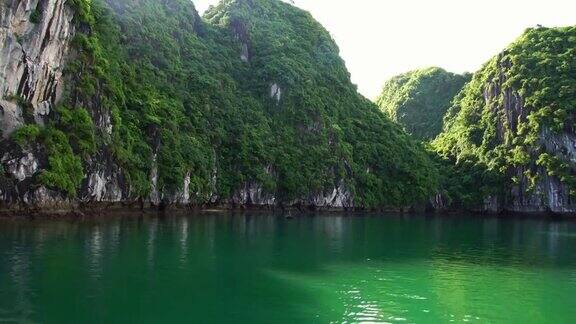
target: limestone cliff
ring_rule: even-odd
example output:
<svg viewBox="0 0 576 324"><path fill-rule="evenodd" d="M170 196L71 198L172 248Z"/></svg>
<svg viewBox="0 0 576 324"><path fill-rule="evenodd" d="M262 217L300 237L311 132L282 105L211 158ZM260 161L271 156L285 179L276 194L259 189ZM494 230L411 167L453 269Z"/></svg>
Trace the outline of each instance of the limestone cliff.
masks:
<svg viewBox="0 0 576 324"><path fill-rule="evenodd" d="M27 118L33 119L35 123L43 124L61 95L63 83L62 75L66 58L70 48L69 44L75 32L75 27L72 22L74 17L73 10L66 5L64 0L4 0L0 5L0 93L1 125L2 135L5 139L17 128L25 123ZM22 102L27 102L26 107L18 104Z"/></svg>
<svg viewBox="0 0 576 324"><path fill-rule="evenodd" d="M56 103L60 100L63 89L63 71L70 48L69 44L75 32L73 10L66 5L64 0L31 0L27 1L7 0L0 3L0 122L3 140L0 159L8 176L3 178L0 196L3 202L18 202L29 203L44 202L49 205L53 200L62 200L57 193L55 198L49 198L51 195L45 187L31 189L31 179L42 167L40 152L32 148L28 150L21 150L6 140L17 129L27 123L45 124Z"/></svg>
<svg viewBox="0 0 576 324"><path fill-rule="evenodd" d="M454 105L448 113L445 130L435 141L434 146L443 157L456 165L448 169L453 172L445 182L445 190L458 204L471 206L470 202L484 202L483 206L477 204L472 208L495 212L548 212L566 214L576 214L576 80L573 75L576 70L576 27L548 28L539 27L528 31L502 53L487 63L457 97Z"/></svg>
<svg viewBox="0 0 576 324"><path fill-rule="evenodd" d="M2 140L0 144L0 201L3 207L69 208L81 205L188 206L212 205L338 209L365 208L400 208L419 203L434 189L436 176L422 147L381 113L376 106L358 94L329 33L306 12L278 0L224 0L201 19L189 0L156 0L122 1L9 0L0 2L0 95Z"/></svg>
<svg viewBox="0 0 576 324"><path fill-rule="evenodd" d="M567 183L562 181L562 176L556 174L552 171L547 170L545 166L538 163L538 155L547 154L556 157L569 164L569 168L573 173L576 162L576 134L571 124L559 131L552 131L549 126L544 125L540 128L538 139L529 150L530 162L510 168L507 176L514 179L507 199L498 203L497 207L491 209L504 209L515 212L539 212L572 213L576 212L576 200L571 197L571 190L575 190ZM529 122L528 117L530 113L530 108L526 106L526 101L514 88L505 88L508 78L505 73L508 61L499 61L502 71L499 77L487 84L483 98L487 102L498 102L498 97L502 96L500 103L495 109L500 109L504 118L499 119L496 127L497 131L497 140L505 143L507 130L517 133L522 125Z"/></svg>

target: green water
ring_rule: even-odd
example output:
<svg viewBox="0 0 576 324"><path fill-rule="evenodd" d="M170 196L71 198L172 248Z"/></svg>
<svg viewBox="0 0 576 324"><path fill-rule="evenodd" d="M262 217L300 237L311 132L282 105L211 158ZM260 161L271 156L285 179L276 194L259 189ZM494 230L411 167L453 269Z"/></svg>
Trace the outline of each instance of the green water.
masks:
<svg viewBox="0 0 576 324"><path fill-rule="evenodd" d="M279 323L382 322L425 323L467 322L490 323L576 323L576 223L539 220L511 220L463 217L408 217L389 215L366 215L353 217L327 216L306 217L289 220L277 216L262 214L245 215L212 214L183 216L113 218L87 221L0 221L0 322L81 323Z"/></svg>

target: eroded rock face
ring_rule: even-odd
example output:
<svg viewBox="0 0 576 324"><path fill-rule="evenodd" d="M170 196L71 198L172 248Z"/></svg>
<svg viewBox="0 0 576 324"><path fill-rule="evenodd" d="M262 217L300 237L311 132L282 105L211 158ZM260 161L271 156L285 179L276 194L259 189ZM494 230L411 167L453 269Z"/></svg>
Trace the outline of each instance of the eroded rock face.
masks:
<svg viewBox="0 0 576 324"><path fill-rule="evenodd" d="M429 205L428 209L436 211L442 211L447 209L448 205L444 196L440 193L436 193L434 196L429 199Z"/></svg>
<svg viewBox="0 0 576 324"><path fill-rule="evenodd" d="M87 171L87 175L80 193L81 200L85 202L99 202L118 203L129 199L129 189L126 184L123 172L113 162L108 152L100 152L88 161Z"/></svg>
<svg viewBox="0 0 576 324"><path fill-rule="evenodd" d="M278 103L279 103L282 97L282 90L280 86L276 83L275 83L271 85L270 90L270 97L276 101Z"/></svg>
<svg viewBox="0 0 576 324"><path fill-rule="evenodd" d="M20 158L20 156L13 157L11 160L9 156L4 157L2 163L8 167L8 172L15 178L20 182L24 181L25 179L30 178L38 171L39 163L37 159L31 151L25 151Z"/></svg>
<svg viewBox="0 0 576 324"><path fill-rule="evenodd" d="M351 194L345 186L342 180L338 185L334 187L332 191L328 191L315 195L309 202L310 205L322 208L349 209L354 207L353 198Z"/></svg>
<svg viewBox="0 0 576 324"><path fill-rule="evenodd" d="M157 154L154 154L152 161L153 164L150 176L151 182L151 187L152 185L150 196L150 202L155 205L159 205L161 201L162 197L160 192L158 188L158 173Z"/></svg>
<svg viewBox="0 0 576 324"><path fill-rule="evenodd" d="M0 5L0 130L4 139L25 123L44 124L60 98L63 88L63 70L69 54L71 40L75 33L73 10L67 5L65 0L1 0ZM24 149L3 141L0 146L0 155L5 169L0 190L2 202L7 203L43 206L57 208L71 203L59 193L38 185L34 180L46 166L47 162L41 151L33 145Z"/></svg>
<svg viewBox="0 0 576 324"><path fill-rule="evenodd" d="M8 136L31 116L36 123L42 124L60 97L62 90L62 72L69 49L69 43L74 35L75 29L73 23L73 11L66 5L65 0L1 0L0 5L0 87L1 127L4 138ZM16 98L26 102L32 107L26 107L16 104ZM22 111L28 108L32 111Z"/></svg>
<svg viewBox="0 0 576 324"><path fill-rule="evenodd" d="M558 177L549 175L547 170L535 164L539 153L531 152L531 161L530 165L509 170L509 176L517 178L517 182L507 194L508 198L504 201L498 201L492 197L486 200L485 211L494 212L503 210L521 213L543 212L566 213L576 213L576 202L570 196L570 191L566 184L562 183ZM502 93L503 97L503 102L494 108L503 111L505 118L499 120L497 127L499 140L505 142L505 129L517 132L520 123L528 123L528 110L525 106L523 98L515 91L510 88L503 90L507 80L503 72L498 79L490 84L484 94L485 102L499 102L495 99ZM544 127L541 131L537 146L545 153L560 157L564 160L576 163L576 134L568 130L558 133ZM528 170L536 170L537 180L534 188L530 190L530 181L524 173Z"/></svg>
<svg viewBox="0 0 576 324"><path fill-rule="evenodd" d="M5 173L0 179L0 202L9 205L13 208L29 206L42 207L54 209L69 208L73 203L60 193L49 189L43 186L33 185L33 180L41 171L41 166L45 163L43 155L33 147L23 150L15 146L5 148L0 161L6 168Z"/></svg>
<svg viewBox="0 0 576 324"><path fill-rule="evenodd" d="M229 204L233 206L262 207L275 207L280 206L330 210L348 210L354 208L353 197L342 182L330 190L326 190L312 195L304 199L299 199L289 202L282 202L277 198L275 194L266 192L262 185L256 182L251 181L244 184L240 189L236 191L232 198L228 201L220 201L221 204Z"/></svg>
<svg viewBox="0 0 576 324"><path fill-rule="evenodd" d="M238 19L234 19L231 23L231 28L234 34L235 39L240 42L241 46L241 51L240 56L241 60L245 63L249 62L251 58L251 43L248 31L245 22Z"/></svg>
<svg viewBox="0 0 576 324"><path fill-rule="evenodd" d="M276 199L273 195L265 193L261 184L254 182L248 182L241 189L236 192L231 200L232 204L236 205L251 206L274 206L276 203Z"/></svg>

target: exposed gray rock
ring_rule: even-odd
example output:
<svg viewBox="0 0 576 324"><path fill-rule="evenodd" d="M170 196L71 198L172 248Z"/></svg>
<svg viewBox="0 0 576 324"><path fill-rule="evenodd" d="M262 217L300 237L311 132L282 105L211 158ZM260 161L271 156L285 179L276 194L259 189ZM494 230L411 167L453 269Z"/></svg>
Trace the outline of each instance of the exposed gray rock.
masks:
<svg viewBox="0 0 576 324"><path fill-rule="evenodd" d="M42 186L30 192L25 194L23 201L27 204L42 208L51 209L57 209L61 208L65 209L69 209L73 203L68 199L61 194L55 191L49 189L43 186Z"/></svg>
<svg viewBox="0 0 576 324"><path fill-rule="evenodd" d="M184 204L189 204L190 202L190 190L191 178L191 174L189 171L184 178L183 190L182 194L180 196L179 203Z"/></svg>
<svg viewBox="0 0 576 324"><path fill-rule="evenodd" d="M354 207L352 195L347 189L342 181L333 189L333 190L321 193L316 195L309 200L308 204L312 206L323 208L329 208L348 209Z"/></svg>
<svg viewBox="0 0 576 324"><path fill-rule="evenodd" d="M569 189L558 177L549 175L545 169L536 165L539 152L531 152L531 165L509 169L509 177L513 176L518 179L517 184L513 186L507 194L506 201L499 201L494 197L487 198L485 202L485 211L494 212L503 209L507 211L524 213L537 212L576 213L576 202L571 199ZM528 111L520 94L513 89L504 87L507 81L506 75L502 72L497 80L492 80L484 92L484 98L487 104L492 104L493 108L503 112L505 119L500 119L497 128L500 142L505 142L505 130L508 129L514 132L518 131L519 123L528 123ZM576 134L566 131L558 133L545 128L541 130L538 146L551 155L559 157L566 161L576 163ZM536 171L537 179L534 190L530 190L530 180L524 173L528 170ZM510 63L501 62L504 68ZM498 100L502 94L503 101Z"/></svg>
<svg viewBox="0 0 576 324"><path fill-rule="evenodd" d="M250 43L251 45L249 34L245 22L240 19L233 19L230 26L234 35L235 39L240 42L241 47L241 51L240 58L243 62L248 63L251 57L250 50Z"/></svg>
<svg viewBox="0 0 576 324"><path fill-rule="evenodd" d="M24 119L22 114L22 110L16 103L0 99L0 125L2 132L2 137L6 138L19 126L24 124Z"/></svg>
<svg viewBox="0 0 576 324"><path fill-rule="evenodd" d="M0 5L0 105L3 111L2 124L3 137L6 137L24 122L22 107L18 107L14 102L14 98L19 97L31 104L34 120L38 123L42 123L60 97L62 90L62 72L69 49L69 43L75 33L75 29L72 23L74 13L64 0L1 0ZM34 10L38 10L40 19L36 23L31 21L30 16Z"/></svg>
<svg viewBox="0 0 576 324"><path fill-rule="evenodd" d="M496 213L500 212L500 205L498 199L498 197L494 196L489 196L484 199L484 211L491 213Z"/></svg>
<svg viewBox="0 0 576 324"><path fill-rule="evenodd" d="M507 210L520 213L535 212L540 212L571 213L576 212L576 207L570 199L568 189L557 177L549 176L543 168L538 169L540 175L533 191L527 191L528 180L523 173L523 168L517 170L517 175L520 180L518 185L514 186L511 191L511 200L506 207Z"/></svg>
<svg viewBox="0 0 576 324"><path fill-rule="evenodd" d="M12 157L5 155L2 159L2 163L8 167L8 172L16 179L20 182L24 181L25 179L30 178L38 171L39 162L31 151L25 151L22 156Z"/></svg>
<svg viewBox="0 0 576 324"><path fill-rule="evenodd" d="M87 180L87 196L85 199L92 202L119 202L124 199L122 187L118 180L119 176L109 170L99 170L90 174Z"/></svg>
<svg viewBox="0 0 576 324"><path fill-rule="evenodd" d="M437 193L435 196L430 199L430 206L433 210L440 211L445 210L447 207L447 203L445 202L445 198L441 193Z"/></svg>
<svg viewBox="0 0 576 324"><path fill-rule="evenodd" d="M249 56L248 45L244 43L245 44L242 44L241 60L246 63L249 62Z"/></svg>
<svg viewBox="0 0 576 324"><path fill-rule="evenodd" d="M239 190L235 193L233 197L231 202L235 205L241 205L264 206L274 206L276 203L276 199L273 195L265 193L261 184L254 182L248 182Z"/></svg>
<svg viewBox="0 0 576 324"><path fill-rule="evenodd" d="M151 182L151 191L150 196L149 198L151 203L155 205L159 205L161 201L162 197L158 188L158 172L157 155L156 152L153 156L152 163L153 163L150 176Z"/></svg>
<svg viewBox="0 0 576 324"><path fill-rule="evenodd" d="M281 100L282 96L282 90L278 84L276 83L275 83L271 85L270 92L270 98L275 99L278 104Z"/></svg>

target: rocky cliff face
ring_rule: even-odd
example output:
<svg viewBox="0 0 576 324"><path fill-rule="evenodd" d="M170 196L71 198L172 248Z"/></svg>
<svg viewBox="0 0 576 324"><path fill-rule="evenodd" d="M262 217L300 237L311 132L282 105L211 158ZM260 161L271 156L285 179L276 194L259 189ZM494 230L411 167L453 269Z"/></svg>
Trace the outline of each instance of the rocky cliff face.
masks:
<svg viewBox="0 0 576 324"><path fill-rule="evenodd" d="M5 139L17 128L25 123L28 117L38 124L43 124L59 99L62 93L63 85L62 74L66 58L70 48L69 43L74 35L76 29L72 23L74 16L73 10L65 4L66 0L4 0L0 5L0 93L1 125L2 135ZM26 101L26 105L21 104Z"/></svg>
<svg viewBox="0 0 576 324"><path fill-rule="evenodd" d="M576 66L574 56L576 27L561 28L542 28L530 29L503 52L484 65L457 97L445 120L447 125L443 132L434 142L434 146L441 156L455 165L447 169L456 172L445 181L446 191L461 205L490 212L550 213L576 214L576 109L574 105L576 81L573 76Z"/></svg>
<svg viewBox="0 0 576 324"><path fill-rule="evenodd" d="M73 24L74 12L66 5L64 0L8 0L0 3L0 128L4 139L0 147L0 160L5 168L6 175L3 176L0 192L0 199L5 203L44 204L51 205L64 199L58 194L43 187L31 188L32 179L42 167L44 163L42 155L34 146L25 151L5 141L14 131L26 123L33 123L43 125L48 121L50 114L61 97L63 89L63 71L70 48L69 44L76 30Z"/></svg>
<svg viewBox="0 0 576 324"><path fill-rule="evenodd" d="M538 156L545 153L554 156L558 156L563 160L574 165L576 161L576 135L570 127L558 132L552 131L549 127L543 126L540 131L537 141L533 147L529 149L530 162L525 165L513 167L508 170L508 177L516 179L510 188L506 198L498 200L490 198L485 206L487 211L493 212L503 210L522 213L533 212L576 213L576 201L570 195L571 188L567 184L562 182L560 177L552 174L544 167L537 163ZM526 107L525 100L517 91L511 88L504 88L508 78L505 73L501 72L498 78L492 81L485 87L484 100L488 103L499 103L492 108L500 111L504 118L499 118L496 126L497 132L497 140L502 143L506 141L506 130L518 133L520 126L528 122L530 108ZM500 61L502 72L506 69L509 62ZM535 180L526 175L533 172ZM501 95L504 100L498 100Z"/></svg>
<svg viewBox="0 0 576 324"><path fill-rule="evenodd" d="M66 65L75 59L71 43L76 33L75 12L65 0L8 0L0 3L0 89L1 129L4 140L0 144L0 161L5 168L0 187L0 200L7 208L26 207L35 207L55 209L69 209L81 203L107 202L105 203L130 202L130 189L121 170L115 162L107 148L103 147L85 162L85 174L76 199L70 199L57 190L36 183L38 176L48 166L48 158L43 147L33 144L26 148L22 148L9 140L11 134L25 124L35 124L42 127L54 119L54 110L61 100L67 82L69 91L75 79L63 76ZM112 130L111 113L96 99L92 102L84 102L99 133L110 136Z"/></svg>

